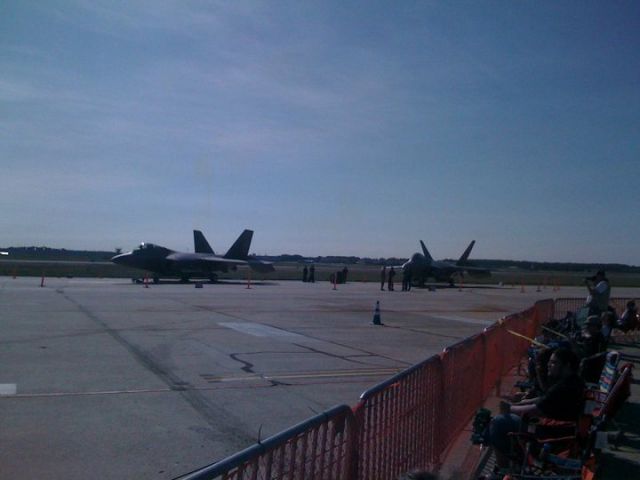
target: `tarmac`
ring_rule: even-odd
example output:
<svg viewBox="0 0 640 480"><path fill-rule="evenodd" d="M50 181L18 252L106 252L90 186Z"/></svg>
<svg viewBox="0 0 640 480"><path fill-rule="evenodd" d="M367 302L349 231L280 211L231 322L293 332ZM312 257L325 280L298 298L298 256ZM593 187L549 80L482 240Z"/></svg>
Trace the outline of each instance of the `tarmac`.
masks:
<svg viewBox="0 0 640 480"><path fill-rule="evenodd" d="M327 282L308 284L290 281L247 283L230 281L196 287L171 281L147 287L122 279L85 279L47 278L41 288L41 278L0 278L0 478L83 479L94 473L102 478L173 478L218 460L338 404L356 405L361 391L479 331L505 315L525 309L541 298L584 295L583 289L563 288L561 292L533 288L472 286L392 292L381 291L377 283L350 283L334 287ZM380 301L382 326L371 325L376 301ZM616 296L638 295L638 289L615 292Z"/></svg>

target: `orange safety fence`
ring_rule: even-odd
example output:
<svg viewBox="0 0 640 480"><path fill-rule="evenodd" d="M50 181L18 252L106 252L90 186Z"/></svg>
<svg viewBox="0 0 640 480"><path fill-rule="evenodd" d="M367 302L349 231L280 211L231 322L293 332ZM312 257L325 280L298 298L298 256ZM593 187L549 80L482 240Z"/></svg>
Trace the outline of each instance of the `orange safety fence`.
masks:
<svg viewBox="0 0 640 480"><path fill-rule="evenodd" d="M356 428L354 416L351 408L342 404L331 409L221 461L179 478L186 480L204 480L208 479L239 480L354 480L354 452Z"/></svg>
<svg viewBox="0 0 640 480"><path fill-rule="evenodd" d="M358 479L378 479L395 478L401 473L418 465L436 467L440 459L442 440L441 416L442 362L439 356L435 356L404 371L368 390L361 395L361 399L355 408L356 421L359 427L358 458Z"/></svg>
<svg viewBox="0 0 640 480"><path fill-rule="evenodd" d="M504 356L504 346L509 335L505 328L497 323L484 329L485 347L484 372L482 394L483 398L487 398L495 387L499 392L502 377L506 374Z"/></svg>
<svg viewBox="0 0 640 480"><path fill-rule="evenodd" d="M555 307L555 302L551 299L537 301L535 305L536 325L536 331L546 322L554 317Z"/></svg>
<svg viewBox="0 0 640 480"><path fill-rule="evenodd" d="M368 480L393 480L402 473L415 468L438 469L447 451L494 388L499 390L501 379L524 358L531 343L526 339L535 337L541 325L563 309L584 303L581 299L542 300L525 311L505 317L482 332L445 349L442 354L428 358L364 392L353 409L343 405L329 410L222 461L183 477L189 480L219 479L224 480L301 480L305 479ZM613 304L625 304L627 299L614 299Z"/></svg>
<svg viewBox="0 0 640 480"><path fill-rule="evenodd" d="M483 400L485 347L485 333L473 336L446 349L442 354L443 372L443 382L444 388L441 395L441 414L443 425L443 433L441 438L444 445L448 446L455 440Z"/></svg>
<svg viewBox="0 0 640 480"><path fill-rule="evenodd" d="M525 337L530 338L535 335L533 328L529 327L528 323L536 323L535 309L531 308L525 311L505 317L500 323L504 331L505 338L501 345L502 351L502 374L504 375L513 368L519 365L530 344L530 343Z"/></svg>

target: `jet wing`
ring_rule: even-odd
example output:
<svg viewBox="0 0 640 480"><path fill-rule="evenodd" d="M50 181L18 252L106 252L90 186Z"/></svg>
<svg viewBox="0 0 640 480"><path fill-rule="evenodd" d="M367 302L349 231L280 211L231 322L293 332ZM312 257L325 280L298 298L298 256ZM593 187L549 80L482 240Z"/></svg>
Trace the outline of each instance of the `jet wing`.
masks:
<svg viewBox="0 0 640 480"><path fill-rule="evenodd" d="M165 259L176 262L204 262L216 264L235 265L246 265L248 261L244 260L230 259L219 256L199 254L177 252L167 256Z"/></svg>
<svg viewBox="0 0 640 480"><path fill-rule="evenodd" d="M478 267L464 266L466 267L458 267L460 271L464 271L473 276L475 275L478 276L489 276L491 275L491 271L489 269Z"/></svg>
<svg viewBox="0 0 640 480"><path fill-rule="evenodd" d="M249 260L248 263L249 267L253 270L260 273L267 273L274 272L275 270L273 263L259 260Z"/></svg>

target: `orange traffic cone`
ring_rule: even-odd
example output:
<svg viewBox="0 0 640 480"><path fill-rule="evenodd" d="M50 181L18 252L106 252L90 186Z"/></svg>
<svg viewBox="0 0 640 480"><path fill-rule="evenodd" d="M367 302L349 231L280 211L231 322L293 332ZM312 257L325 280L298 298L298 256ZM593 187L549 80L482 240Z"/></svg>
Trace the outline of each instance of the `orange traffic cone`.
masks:
<svg viewBox="0 0 640 480"><path fill-rule="evenodd" d="M381 321L381 318L379 301L376 301L376 304L372 323L375 325L383 325Z"/></svg>

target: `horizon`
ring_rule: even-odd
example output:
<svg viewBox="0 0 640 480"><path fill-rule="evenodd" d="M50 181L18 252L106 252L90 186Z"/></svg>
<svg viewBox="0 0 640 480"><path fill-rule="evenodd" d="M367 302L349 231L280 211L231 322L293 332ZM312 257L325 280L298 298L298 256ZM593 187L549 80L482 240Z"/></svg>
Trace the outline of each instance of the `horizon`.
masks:
<svg viewBox="0 0 640 480"><path fill-rule="evenodd" d="M0 195L0 244L42 244L128 250L145 240L185 251L192 247L191 230L201 228L216 251L228 248L244 227L253 229L255 251L295 251L304 256L338 251L373 258L403 258L419 250L418 240L423 239L435 258L457 258L471 239L478 240L470 258L529 258L537 262L640 264L635 238L640 237L640 224L629 220L640 207L637 153L640 149L640 3L560 2L430 2L328 1L317 4L241 2L207 4L184 2L57 0L40 4L9 1L0 6L0 119L2 125Z"/></svg>
<svg viewBox="0 0 640 480"><path fill-rule="evenodd" d="M629 264L610 262L596 262L542 261L536 261L528 259L492 258L469 258L472 265L474 261L485 262L504 262L523 263L540 264L549 263L573 265L589 265L593 266L598 265L602 266L606 265L627 267L634 268L640 268L640 265ZM248 256L263 257L270 257L293 256L300 257L306 260L317 258L356 258L359 260L408 260L410 256L371 257L369 256L336 254L316 255L303 255L296 253L285 253L275 254L250 252ZM100 250L72 249L61 247L57 247L29 245L30 246L16 246L0 247L0 250L23 249L38 249L70 252L87 253L118 253L115 249L111 250ZM435 261L442 261L455 262L457 258L442 258ZM193 252L193 248L185 250L180 250L184 252ZM126 250L122 249L121 253L126 253L131 250ZM219 251L216 255L220 254Z"/></svg>

